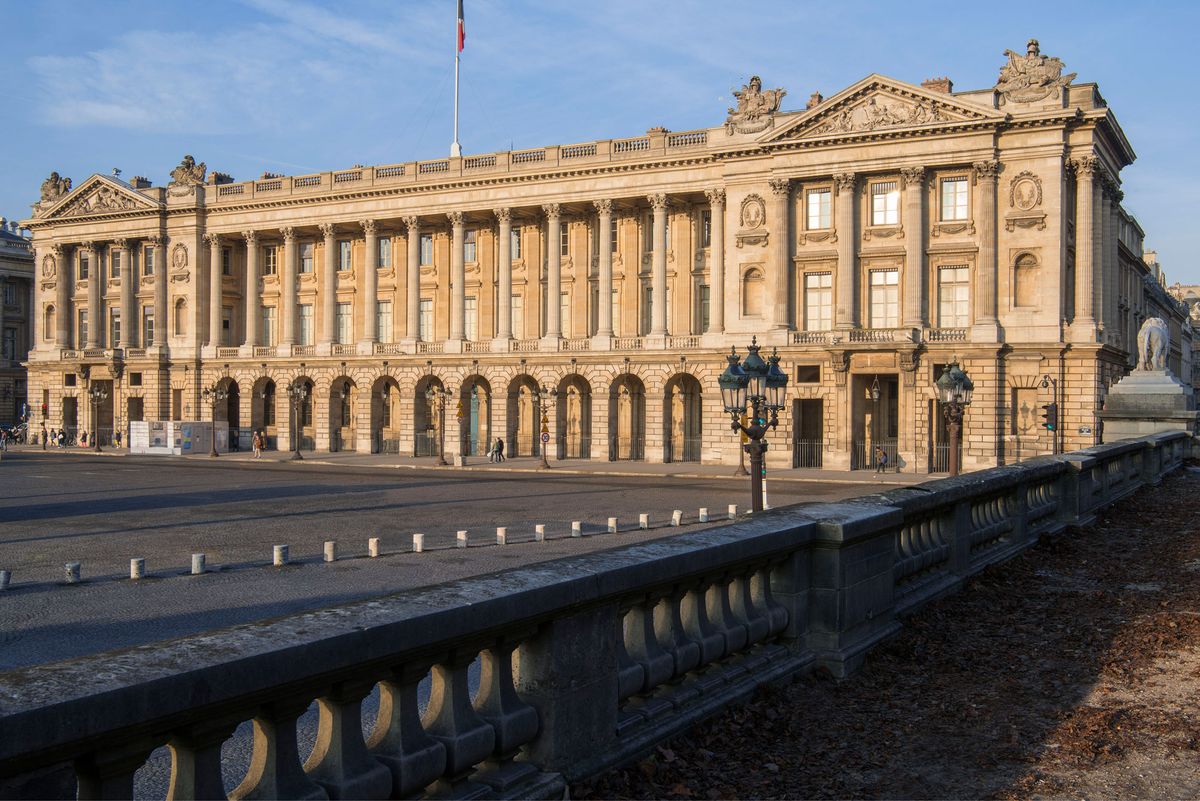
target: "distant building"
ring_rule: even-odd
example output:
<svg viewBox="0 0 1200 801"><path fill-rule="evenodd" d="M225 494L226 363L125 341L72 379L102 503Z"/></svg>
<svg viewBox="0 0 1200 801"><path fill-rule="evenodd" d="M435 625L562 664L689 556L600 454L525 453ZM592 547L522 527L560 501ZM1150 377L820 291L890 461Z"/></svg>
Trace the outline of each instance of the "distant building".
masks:
<svg viewBox="0 0 1200 801"><path fill-rule="evenodd" d="M23 364L32 346L33 333L31 316L34 305L34 257L31 237L20 228L19 224L0 217L0 424L14 424L18 422L27 401L27 384L26 371Z"/></svg>
<svg viewBox="0 0 1200 801"><path fill-rule="evenodd" d="M1023 53L1009 53L995 86L956 93L948 77L913 85L874 74L827 98L815 92L802 110L782 110L783 92L751 77L721 124L674 134L662 127L624 138L235 182L186 156L165 187L96 174L76 186L56 173L46 180L32 220L39 269L37 346L30 362L32 395L49 409L49 425L107 431L140 419L208 419L202 390L221 384L231 393L216 417L243 431L263 429L284 448L298 426L303 448L425 454L442 424L428 390L449 389L447 451L479 453L498 435L514 454L538 454L544 425L552 459L738 462L738 448L715 383L732 345L744 354L752 336L779 353L791 378L791 406L770 438L769 465L868 468L876 443L906 472L944 470L948 437L933 383L946 363L959 359L977 386L964 428L963 465L975 469L1051 451L1038 414L1058 380L1063 445L1070 450L1099 442L1098 414L1109 386L1129 370L1141 321L1159 315L1172 327L1171 369L1190 374L1191 334L1184 311L1143 258L1143 230L1121 206L1120 174L1136 155L1095 83L1079 82L1032 40ZM285 388L293 381L311 389L293 424ZM91 384L108 390L94 421L85 394ZM541 387L556 392L543 425L537 403Z"/></svg>

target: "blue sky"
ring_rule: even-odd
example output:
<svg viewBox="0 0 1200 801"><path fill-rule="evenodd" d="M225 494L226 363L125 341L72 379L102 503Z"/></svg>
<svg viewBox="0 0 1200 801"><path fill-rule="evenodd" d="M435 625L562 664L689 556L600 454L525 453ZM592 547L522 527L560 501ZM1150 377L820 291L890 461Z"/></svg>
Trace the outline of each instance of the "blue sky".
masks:
<svg viewBox="0 0 1200 801"><path fill-rule="evenodd" d="M461 138L466 154L633 135L657 125L682 131L721 123L733 89L757 72L768 86L786 87L785 108L800 108L814 89L830 95L874 71L913 83L947 74L961 90L991 86L1004 59L1003 49L1022 50L1028 37L1039 38L1044 53L1061 57L1079 81L1096 81L1140 157L1123 174L1126 206L1137 215L1172 280L1200 283L1200 227L1193 218L1200 207L1200 105L1193 96L1200 2L1001 3L733 2L610 0L597 3L530 0L465 0L468 38L462 66ZM444 156L450 143L455 0L206 0L108 0L100 2L0 0L5 46L0 52L5 108L0 130L0 216L24 218L51 169L79 181L114 167L162 183L185 152L242 181L268 170L292 174Z"/></svg>

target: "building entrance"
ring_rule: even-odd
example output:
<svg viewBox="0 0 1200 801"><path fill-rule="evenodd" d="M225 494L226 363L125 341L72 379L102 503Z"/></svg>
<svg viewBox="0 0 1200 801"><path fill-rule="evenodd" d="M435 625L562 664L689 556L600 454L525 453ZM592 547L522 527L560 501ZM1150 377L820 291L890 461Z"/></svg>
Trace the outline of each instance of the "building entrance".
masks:
<svg viewBox="0 0 1200 801"><path fill-rule="evenodd" d="M897 448L899 419L898 376L885 374L861 374L853 376L852 406L851 410L852 436L851 469L878 469L879 459L876 447L880 448L887 456L887 470L899 469Z"/></svg>

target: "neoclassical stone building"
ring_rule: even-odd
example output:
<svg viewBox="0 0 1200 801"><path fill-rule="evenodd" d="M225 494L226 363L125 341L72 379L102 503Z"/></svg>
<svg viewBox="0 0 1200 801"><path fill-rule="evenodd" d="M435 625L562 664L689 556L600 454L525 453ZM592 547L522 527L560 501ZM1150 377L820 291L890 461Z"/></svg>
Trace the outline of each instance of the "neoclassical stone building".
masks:
<svg viewBox="0 0 1200 801"><path fill-rule="evenodd" d="M31 241L18 224L0 217L0 424L10 425L18 423L26 403L27 389L26 372L22 365L30 349L32 339L31 316L34 306L34 263Z"/></svg>
<svg viewBox="0 0 1200 801"><path fill-rule="evenodd" d="M1137 327L1146 316L1163 315L1172 325L1175 366L1190 362L1190 326L1142 259L1142 228L1121 208L1120 173L1136 156L1095 84L1078 82L1031 40L1025 53L1010 53L995 87L957 93L944 77L917 86L874 74L828 98L814 92L803 110L781 110L783 93L751 78L721 126L677 134L657 127L640 136L540 148L237 182L186 157L165 187L96 174L75 186L53 174L29 222L36 246L38 335L29 363L31 395L49 407L49 422L106 430L139 419L209 419L201 390L221 384L231 392L216 417L243 431L264 428L284 448L297 424L305 447L425 454L440 424L429 389L448 390L446 452L481 453L490 438L504 437L510 453L537 453L540 431L537 389L555 390L546 419L551 459L737 462L737 449L715 385L731 345L743 353L752 336L781 354L794 404L772 436L768 464L850 469L867 465L873 444L882 443L904 471L937 471L945 459L945 429L933 386L941 366L957 358L976 381L962 457L967 468L994 465L1052 449L1038 422L1039 406L1052 398L1042 376L1058 380L1066 449L1093 444L1106 388L1127 371ZM300 381L312 390L293 424L285 388ZM84 391L96 383L110 391L94 421Z"/></svg>

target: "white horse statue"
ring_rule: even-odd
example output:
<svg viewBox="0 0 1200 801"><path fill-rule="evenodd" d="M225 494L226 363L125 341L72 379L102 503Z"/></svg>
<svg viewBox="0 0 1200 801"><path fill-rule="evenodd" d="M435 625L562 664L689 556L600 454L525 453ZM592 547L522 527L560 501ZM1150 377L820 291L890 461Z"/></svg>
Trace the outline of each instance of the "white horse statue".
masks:
<svg viewBox="0 0 1200 801"><path fill-rule="evenodd" d="M1157 316L1144 321L1137 335L1138 353L1138 362L1137 369L1144 371L1165 371L1169 340L1169 330L1165 321Z"/></svg>

